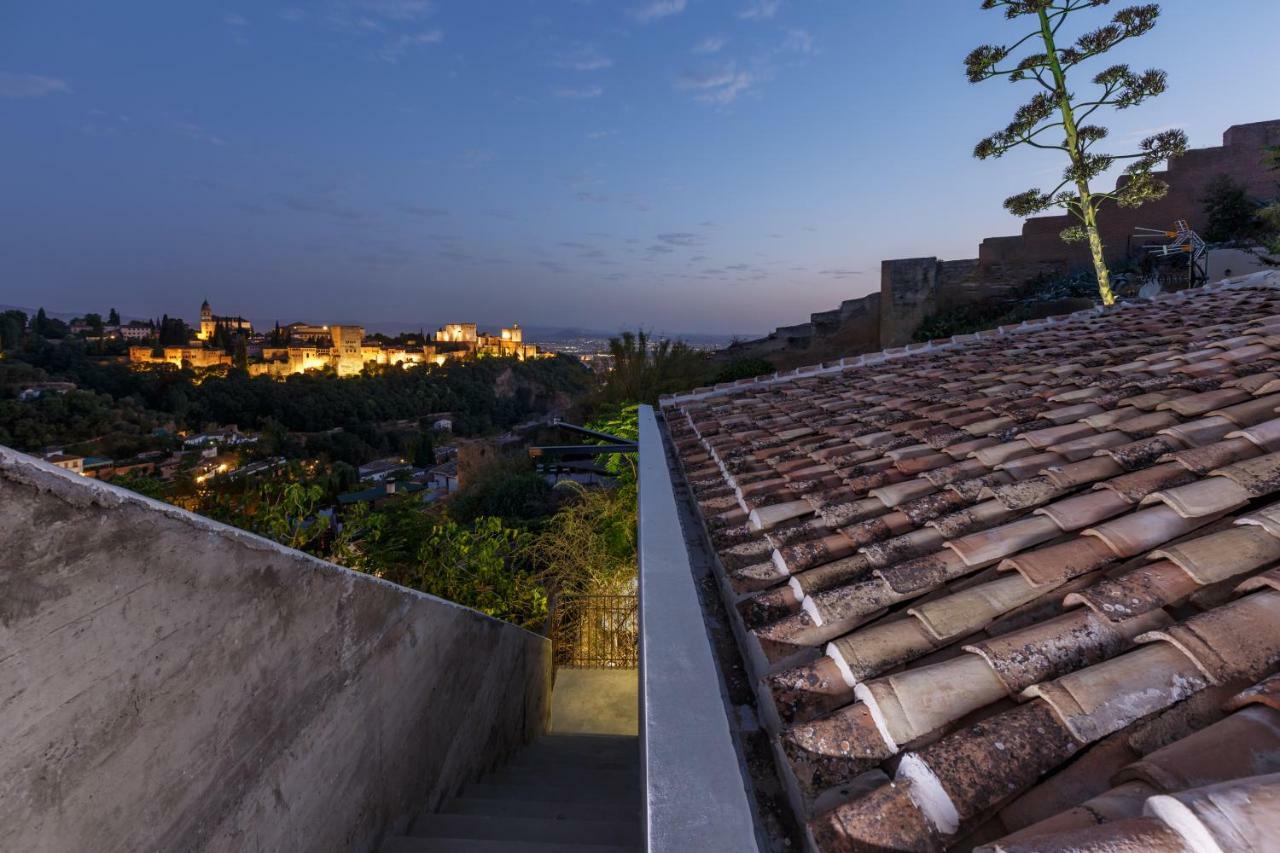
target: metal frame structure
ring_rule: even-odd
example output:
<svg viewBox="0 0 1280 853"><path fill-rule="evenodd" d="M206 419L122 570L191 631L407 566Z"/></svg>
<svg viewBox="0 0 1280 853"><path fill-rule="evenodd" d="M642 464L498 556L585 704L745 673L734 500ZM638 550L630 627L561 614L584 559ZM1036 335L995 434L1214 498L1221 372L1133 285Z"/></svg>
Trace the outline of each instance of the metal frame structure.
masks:
<svg viewBox="0 0 1280 853"><path fill-rule="evenodd" d="M1191 227L1186 220L1177 220L1173 230L1141 227L1135 228L1136 236L1146 238L1155 237L1168 239L1172 242L1157 245L1145 246L1151 256L1166 257L1183 254L1187 255L1187 286L1191 288L1206 283L1208 278L1207 258L1208 252L1207 244Z"/></svg>
<svg viewBox="0 0 1280 853"><path fill-rule="evenodd" d="M624 453L638 453L638 442L562 421L555 421L552 426L558 429L596 439L604 443L594 444L575 444L532 446L528 448L529 456L535 459L539 465L552 468L563 467L567 469L591 470L601 474L607 473L591 464L597 456Z"/></svg>

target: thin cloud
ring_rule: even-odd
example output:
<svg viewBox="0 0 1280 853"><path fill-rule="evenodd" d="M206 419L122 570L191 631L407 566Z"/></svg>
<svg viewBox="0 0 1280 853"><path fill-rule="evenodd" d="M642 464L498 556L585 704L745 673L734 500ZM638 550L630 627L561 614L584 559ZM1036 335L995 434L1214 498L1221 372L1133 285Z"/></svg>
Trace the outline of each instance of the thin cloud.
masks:
<svg viewBox="0 0 1280 853"><path fill-rule="evenodd" d="M328 195L319 193L313 194L291 194L277 194L276 199L286 208L295 212L318 214L340 220L352 222L362 220L363 214L338 202Z"/></svg>
<svg viewBox="0 0 1280 853"><path fill-rule="evenodd" d="M410 49L421 46L437 44L443 41L443 32L439 28L412 34L402 34L386 44L379 53L379 57L390 64L397 64Z"/></svg>
<svg viewBox="0 0 1280 853"><path fill-rule="evenodd" d="M449 210L441 208L407 204L402 206L403 212L421 218L435 218L449 215Z"/></svg>
<svg viewBox="0 0 1280 853"><path fill-rule="evenodd" d="M555 67L573 71L586 72L610 68L614 64L612 59L600 52L598 48L591 44L585 44L571 51L558 55L552 63Z"/></svg>
<svg viewBox="0 0 1280 853"><path fill-rule="evenodd" d="M591 99L599 97L604 93L603 87L596 85L584 87L572 87L560 88L553 91L555 97L567 99Z"/></svg>
<svg viewBox="0 0 1280 853"><path fill-rule="evenodd" d="M700 235L689 232L667 232L669 233L657 234L656 239L664 243L672 246L695 247L704 245L705 241Z"/></svg>
<svg viewBox="0 0 1280 853"><path fill-rule="evenodd" d="M704 72L684 72L675 80L678 88L695 92L695 99L703 102L724 105L731 103L754 84L755 78L750 72L738 69L732 62L720 69Z"/></svg>
<svg viewBox="0 0 1280 853"><path fill-rule="evenodd" d="M371 15L397 21L407 21L419 19L431 14L434 10L434 4L429 0L359 0L353 5Z"/></svg>
<svg viewBox="0 0 1280 853"><path fill-rule="evenodd" d="M226 25L234 27L247 27L249 24L248 20L236 13L230 13L225 16L223 20Z"/></svg>
<svg viewBox="0 0 1280 853"><path fill-rule="evenodd" d="M0 97L9 98L38 98L57 93L70 93L71 89L67 83L62 79L31 74L0 72Z"/></svg>
<svg viewBox="0 0 1280 853"><path fill-rule="evenodd" d="M190 139L201 142L218 146L222 146L226 144L225 140L221 137L209 132L200 125L194 123L184 122L178 122L174 124L174 130Z"/></svg>
<svg viewBox="0 0 1280 853"><path fill-rule="evenodd" d="M601 130L587 133L586 138L590 140L597 140L618 134L616 130Z"/></svg>
<svg viewBox="0 0 1280 853"><path fill-rule="evenodd" d="M783 50L803 54L812 54L816 52L815 38L808 31L801 29L793 29L788 31L787 36L783 43Z"/></svg>
<svg viewBox="0 0 1280 853"><path fill-rule="evenodd" d="M862 275L864 271L860 270L842 269L835 269L818 270L818 275L841 278Z"/></svg>
<svg viewBox="0 0 1280 853"><path fill-rule="evenodd" d="M633 18L643 23L648 23L682 13L685 9L687 4L686 0L655 0L643 6L631 9L630 14Z"/></svg>
<svg viewBox="0 0 1280 853"><path fill-rule="evenodd" d="M693 47L692 52L696 54L712 54L717 53L727 45L728 39L722 36L712 36L704 39Z"/></svg>
<svg viewBox="0 0 1280 853"><path fill-rule="evenodd" d="M770 20L777 14L781 4L781 0L755 0L751 4L738 13L738 18L745 20Z"/></svg>
<svg viewBox="0 0 1280 853"><path fill-rule="evenodd" d="M470 168L474 168L494 160L495 155L493 151L486 149L469 149L463 152L462 158L464 167Z"/></svg>

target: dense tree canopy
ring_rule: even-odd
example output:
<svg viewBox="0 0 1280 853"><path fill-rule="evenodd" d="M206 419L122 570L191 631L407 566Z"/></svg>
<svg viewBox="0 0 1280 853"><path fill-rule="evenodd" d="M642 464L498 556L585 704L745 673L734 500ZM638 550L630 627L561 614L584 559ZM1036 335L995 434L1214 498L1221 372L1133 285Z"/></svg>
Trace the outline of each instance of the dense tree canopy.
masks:
<svg viewBox="0 0 1280 853"><path fill-rule="evenodd" d="M591 375L574 360L562 357L525 361L494 358L418 367L376 367L354 377L338 379L332 372L296 374L282 381L267 377L249 377L243 369L205 375L163 364L141 372L115 361L97 358L83 341L69 339L55 344L30 336L8 364L25 364L50 378L75 382L87 395L101 395L99 418L107 421L110 408L151 413L152 424L172 418L179 428L200 429L207 423L236 424L245 429L260 429L272 424L283 431L316 434L307 441L345 461L359 462L359 447L325 446L351 444L353 438L320 434L341 428L368 442L380 422L418 418L442 412L452 412L454 431L467 436L504 429L556 405L565 405L587 388ZM17 408L0 409L0 436L7 434L21 449L36 449L47 442L89 438L93 425L69 422L64 407L91 405L79 396L60 404L52 402L38 414ZM44 426L28 422L46 420ZM140 420L131 414L123 420Z"/></svg>

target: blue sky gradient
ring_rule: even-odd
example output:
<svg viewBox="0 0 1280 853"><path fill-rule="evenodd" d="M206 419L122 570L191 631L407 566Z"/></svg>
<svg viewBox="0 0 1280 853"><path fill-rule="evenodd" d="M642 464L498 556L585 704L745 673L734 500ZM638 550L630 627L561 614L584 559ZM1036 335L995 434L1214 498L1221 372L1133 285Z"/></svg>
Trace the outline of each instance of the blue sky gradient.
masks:
<svg viewBox="0 0 1280 853"><path fill-rule="evenodd" d="M1032 93L1028 84L966 83L961 59L980 42L1007 40L1017 29L973 0L320 0L313 2L46 2L5 4L0 16L0 303L192 318L206 295L218 310L264 319L436 325L457 320L751 334L877 289L881 258L927 255L973 257L980 237L1018 231L1001 200L1034 184L1052 183L1062 166L1052 153L1025 151L986 164L972 159L971 147ZM1117 142L1130 143L1148 130L1180 125L1196 146L1214 145L1229 124L1280 118L1280 84L1274 64L1280 5L1274 0L1169 1L1157 30L1108 59L1169 71L1170 93L1137 109L1107 117Z"/></svg>

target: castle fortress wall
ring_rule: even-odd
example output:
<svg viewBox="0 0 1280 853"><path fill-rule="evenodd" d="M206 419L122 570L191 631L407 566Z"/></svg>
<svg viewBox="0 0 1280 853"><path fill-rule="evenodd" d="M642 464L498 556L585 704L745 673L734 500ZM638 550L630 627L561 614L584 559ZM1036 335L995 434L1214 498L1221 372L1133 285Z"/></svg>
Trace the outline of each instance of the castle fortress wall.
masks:
<svg viewBox="0 0 1280 853"><path fill-rule="evenodd" d="M931 257L883 260L879 291L843 303L838 310L814 313L808 323L780 327L765 338L740 344L727 351L734 357L766 356L785 367L907 344L926 317L966 305L1010 298L1016 290L1039 275L1059 273L1092 265L1084 245L1063 243L1059 234L1074 221L1066 215L1029 218L1018 235L985 238L980 244L977 258L949 261ZM1280 172L1268 169L1266 148L1280 144L1280 119L1233 126L1224 131L1223 145L1189 150L1158 175L1171 186L1167 196L1132 210L1109 203L1099 219L1109 263L1121 262L1144 243L1133 238L1136 227L1171 227L1177 219L1187 219L1194 228L1203 228L1203 199L1211 180L1223 174L1246 186L1250 194L1263 199L1280 194Z"/></svg>
<svg viewBox="0 0 1280 853"><path fill-rule="evenodd" d="M1156 174L1170 186L1167 196L1135 208L1124 208L1108 203L1100 217L1100 227L1109 263L1125 260L1131 249L1143 243L1132 238L1136 227L1165 228L1178 219L1187 219L1194 228L1203 229L1203 198L1211 181L1218 175L1226 175L1245 186L1253 197L1274 197L1279 191L1280 173L1267 169L1265 148L1280 144L1280 120L1232 126L1223 134L1223 145L1189 150L1184 155L1170 162L1167 171ZM979 248L979 263L1084 265L1091 262L1085 244L1066 244L1060 238L1061 231L1076 222L1066 214L1031 218L1025 221L1020 235L985 238Z"/></svg>
<svg viewBox="0 0 1280 853"><path fill-rule="evenodd" d="M420 808L435 806L546 727L552 662L548 640L468 609L314 559L300 552L0 447L0 690L0 823L3 849L28 851L171 850L210 852L374 851L385 834L401 834Z"/></svg>

